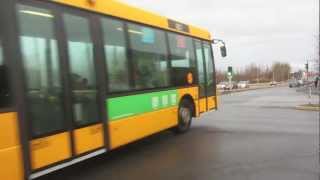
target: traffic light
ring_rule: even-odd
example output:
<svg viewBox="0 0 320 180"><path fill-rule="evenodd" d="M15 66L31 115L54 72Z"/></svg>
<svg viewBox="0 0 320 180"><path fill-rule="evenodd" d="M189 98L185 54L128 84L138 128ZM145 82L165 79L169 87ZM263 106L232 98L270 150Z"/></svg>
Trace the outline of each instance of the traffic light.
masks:
<svg viewBox="0 0 320 180"><path fill-rule="evenodd" d="M233 74L233 70L232 66L229 66L228 69L228 73L229 73Z"/></svg>
<svg viewBox="0 0 320 180"><path fill-rule="evenodd" d="M309 69L309 63L305 64L306 71L310 70Z"/></svg>

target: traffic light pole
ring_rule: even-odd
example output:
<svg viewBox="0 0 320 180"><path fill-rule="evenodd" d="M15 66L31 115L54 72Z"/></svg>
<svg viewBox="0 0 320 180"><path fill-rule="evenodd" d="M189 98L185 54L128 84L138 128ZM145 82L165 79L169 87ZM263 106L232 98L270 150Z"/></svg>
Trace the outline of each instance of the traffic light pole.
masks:
<svg viewBox="0 0 320 180"><path fill-rule="evenodd" d="M230 91L231 89L232 85L231 87L233 74L233 70L232 66L228 66L228 76Z"/></svg>
<svg viewBox="0 0 320 180"><path fill-rule="evenodd" d="M309 61L307 61L307 64L305 64L306 71L307 81L309 80Z"/></svg>

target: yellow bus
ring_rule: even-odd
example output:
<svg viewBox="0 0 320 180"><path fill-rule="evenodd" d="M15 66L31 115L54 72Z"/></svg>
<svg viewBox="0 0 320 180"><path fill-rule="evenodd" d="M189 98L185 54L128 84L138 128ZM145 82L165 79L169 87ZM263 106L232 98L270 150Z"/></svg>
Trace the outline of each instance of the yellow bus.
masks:
<svg viewBox="0 0 320 180"><path fill-rule="evenodd" d="M43 175L104 153L163 130L171 129L179 133L186 132L190 127L193 117L199 117L201 113L217 109L216 86L212 46L213 40L208 31L139 9L114 0L0 0L0 7L0 180L11 180L35 179ZM222 55L225 56L225 46L221 45Z"/></svg>

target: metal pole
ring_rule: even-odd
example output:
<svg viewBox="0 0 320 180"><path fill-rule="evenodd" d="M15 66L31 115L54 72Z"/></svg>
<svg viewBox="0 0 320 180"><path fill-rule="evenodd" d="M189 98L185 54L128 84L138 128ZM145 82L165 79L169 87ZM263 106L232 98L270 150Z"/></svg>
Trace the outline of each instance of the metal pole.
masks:
<svg viewBox="0 0 320 180"><path fill-rule="evenodd" d="M259 71L259 67L257 67L257 77L258 85L260 82Z"/></svg>
<svg viewBox="0 0 320 180"><path fill-rule="evenodd" d="M274 83L275 79L275 73L273 71L273 80L272 80Z"/></svg>
<svg viewBox="0 0 320 180"><path fill-rule="evenodd" d="M307 64L306 71L307 75L306 73L307 78L306 76L308 82L309 78L309 61L307 59Z"/></svg>
<svg viewBox="0 0 320 180"><path fill-rule="evenodd" d="M232 80L232 76L227 77L229 78L229 84L230 90L229 88L230 92L232 90L231 86L232 88L231 83L232 83L231 80Z"/></svg>
<svg viewBox="0 0 320 180"><path fill-rule="evenodd" d="M308 87L309 88L308 91L309 89L308 96L309 100L309 104L311 104L312 92L312 88L310 84Z"/></svg>

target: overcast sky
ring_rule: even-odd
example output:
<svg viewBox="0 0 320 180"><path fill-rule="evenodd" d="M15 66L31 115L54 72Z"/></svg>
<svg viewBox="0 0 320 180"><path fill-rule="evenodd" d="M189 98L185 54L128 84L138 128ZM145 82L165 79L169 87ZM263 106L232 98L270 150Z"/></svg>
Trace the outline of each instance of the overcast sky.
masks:
<svg viewBox="0 0 320 180"><path fill-rule="evenodd" d="M253 62L263 65L270 64L275 61L289 62L295 70L302 68L307 59L313 59L317 58L318 47L317 42L319 31L319 0L155 0L121 0L135 6L140 7L183 22L199 26L209 30L215 38L223 39L227 42L228 57L224 59L221 58L219 52L215 48L215 55L216 65L218 69L226 69L227 66L231 65L238 69Z"/></svg>

